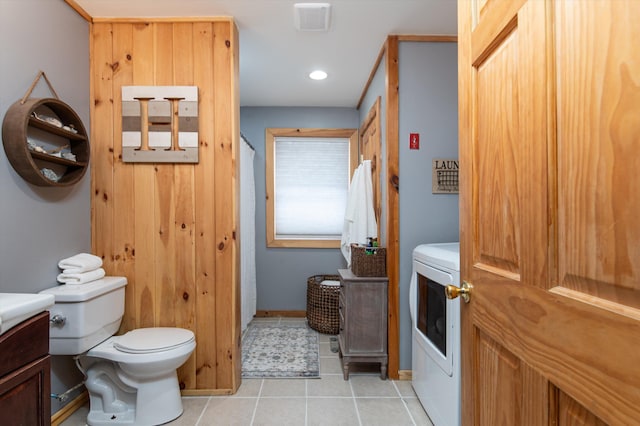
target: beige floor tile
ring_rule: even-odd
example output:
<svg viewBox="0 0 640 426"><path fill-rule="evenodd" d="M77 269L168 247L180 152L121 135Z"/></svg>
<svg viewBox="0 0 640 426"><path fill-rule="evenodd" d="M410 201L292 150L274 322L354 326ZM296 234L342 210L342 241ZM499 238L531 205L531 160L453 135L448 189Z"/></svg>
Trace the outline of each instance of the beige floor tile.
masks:
<svg viewBox="0 0 640 426"><path fill-rule="evenodd" d="M391 381L387 380L382 380L377 376L370 376L350 376L350 380L354 393L355 397L399 397L399 395Z"/></svg>
<svg viewBox="0 0 640 426"><path fill-rule="evenodd" d="M283 426L287 425L298 426L305 424L306 412L306 398L260 398L256 410L253 426Z"/></svg>
<svg viewBox="0 0 640 426"><path fill-rule="evenodd" d="M87 403L74 412L71 416L61 423L61 426L85 426L87 418L89 411L89 404Z"/></svg>
<svg viewBox="0 0 640 426"><path fill-rule="evenodd" d="M359 424L354 400L351 396L351 381L344 381L341 376L328 376L318 380L307 380L308 399L300 397L287 398L267 397L258 401L257 397L227 396L201 397L183 397L184 414L169 424L190 426L229 425L250 425L255 411L260 417L254 424L258 425L281 424L304 425L305 400L307 425L337 425L354 426ZM363 426L382 424L389 426L411 424L411 417L417 426L433 426L417 397L391 398L373 398L363 397L356 400L359 408ZM78 410L62 423L63 426L85 426L88 412L88 404ZM257 412L257 405L261 405L261 413ZM297 383L305 381L298 379L291 379ZM381 410L376 405L383 405ZM259 383L263 380L252 380Z"/></svg>
<svg viewBox="0 0 640 426"><path fill-rule="evenodd" d="M184 410L181 416L166 425L179 426L191 426L196 425L199 418L209 399L208 395L207 397L182 397L183 409ZM89 410L89 404L87 403L74 412L71 416L61 423L61 426L85 426Z"/></svg>
<svg viewBox="0 0 640 426"><path fill-rule="evenodd" d="M342 375L323 375L320 380L307 380L307 397L328 397L332 396L337 397L352 397L352 394L350 382L343 379Z"/></svg>
<svg viewBox="0 0 640 426"><path fill-rule="evenodd" d="M397 380L399 381L394 381L394 383L402 397L417 397L413 388L411 381L405 380Z"/></svg>
<svg viewBox="0 0 640 426"><path fill-rule="evenodd" d="M306 386L305 379L265 379L262 386L261 397L306 397Z"/></svg>
<svg viewBox="0 0 640 426"><path fill-rule="evenodd" d="M227 426L250 426L257 403L257 398L234 398L226 397L212 397L201 416L200 421L196 424L199 426L222 425Z"/></svg>
<svg viewBox="0 0 640 426"><path fill-rule="evenodd" d="M324 343L328 343L332 337L337 337L332 335L322 333L318 333L319 341L319 342Z"/></svg>
<svg viewBox="0 0 640 426"><path fill-rule="evenodd" d="M433 426L432 422L426 413L420 402L417 398L403 398L406 405L416 425Z"/></svg>
<svg viewBox="0 0 640 426"><path fill-rule="evenodd" d="M237 392L231 396L238 397L255 397L259 396L263 380L264 379L242 379L242 382Z"/></svg>
<svg viewBox="0 0 640 426"><path fill-rule="evenodd" d="M338 353L333 352L332 353L330 345L331 346L329 341L325 341L327 342L319 342L319 351L320 357L338 357Z"/></svg>
<svg viewBox="0 0 640 426"><path fill-rule="evenodd" d="M307 402L307 426L358 426L359 422L353 398L310 398Z"/></svg>
<svg viewBox="0 0 640 426"><path fill-rule="evenodd" d="M356 398L356 404L362 425L369 426L396 426L415 425L404 404L400 398Z"/></svg>
<svg viewBox="0 0 640 426"><path fill-rule="evenodd" d="M327 374L342 374L342 366L339 358L335 357L320 357L320 372L321 376Z"/></svg>
<svg viewBox="0 0 640 426"><path fill-rule="evenodd" d="M210 397L182 397L183 411L182 415L175 420L167 424L175 426L191 426L196 425L205 407L209 401Z"/></svg>

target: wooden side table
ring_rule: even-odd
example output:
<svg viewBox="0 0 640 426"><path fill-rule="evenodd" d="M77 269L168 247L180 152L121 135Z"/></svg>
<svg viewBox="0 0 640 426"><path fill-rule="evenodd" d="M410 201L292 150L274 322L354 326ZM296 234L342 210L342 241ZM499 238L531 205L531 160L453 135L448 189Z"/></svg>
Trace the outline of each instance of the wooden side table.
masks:
<svg viewBox="0 0 640 426"><path fill-rule="evenodd" d="M380 363L381 378L386 380L387 374L388 354L387 349L387 309L388 277L357 277L348 269L338 269L341 283L339 302L340 324L338 339L344 379L348 381L349 373L349 367L351 363L364 362L369 363L376 362Z"/></svg>

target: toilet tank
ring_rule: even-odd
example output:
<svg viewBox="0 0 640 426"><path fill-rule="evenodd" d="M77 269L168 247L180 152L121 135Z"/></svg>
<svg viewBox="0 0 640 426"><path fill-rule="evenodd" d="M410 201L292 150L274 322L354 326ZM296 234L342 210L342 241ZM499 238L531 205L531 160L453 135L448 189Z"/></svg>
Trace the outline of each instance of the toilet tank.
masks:
<svg viewBox="0 0 640 426"><path fill-rule="evenodd" d="M54 295L55 300L54 306L50 308L50 355L75 355L83 353L115 334L118 330L124 313L124 288L127 283L126 277L105 277L102 279L83 284L72 285L66 284L46 289L40 292ZM56 323L53 319L57 316L64 319L64 323Z"/></svg>

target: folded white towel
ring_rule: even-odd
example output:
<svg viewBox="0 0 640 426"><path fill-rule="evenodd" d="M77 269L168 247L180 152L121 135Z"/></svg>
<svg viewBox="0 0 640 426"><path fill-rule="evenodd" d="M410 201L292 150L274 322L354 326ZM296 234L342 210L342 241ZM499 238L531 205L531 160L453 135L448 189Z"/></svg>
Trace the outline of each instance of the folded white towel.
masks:
<svg viewBox="0 0 640 426"><path fill-rule="evenodd" d="M64 284L72 284L70 285L79 284L83 284L97 280L103 278L105 275L105 269L99 268L94 270L86 272L80 273L69 273L63 272L57 276L57 281Z"/></svg>
<svg viewBox="0 0 640 426"><path fill-rule="evenodd" d="M59 261L58 265L65 273L72 274L76 274L96 270L102 266L102 260L100 257L86 253L81 253Z"/></svg>

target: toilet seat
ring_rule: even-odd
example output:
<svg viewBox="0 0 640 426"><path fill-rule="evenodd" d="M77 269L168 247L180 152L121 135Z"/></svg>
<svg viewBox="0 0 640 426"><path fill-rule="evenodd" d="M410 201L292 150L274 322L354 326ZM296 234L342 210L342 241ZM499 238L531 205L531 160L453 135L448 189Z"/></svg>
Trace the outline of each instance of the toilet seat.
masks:
<svg viewBox="0 0 640 426"><path fill-rule="evenodd" d="M119 337L114 343L114 348L122 352L133 354L146 354L166 351L178 347L195 340L194 332L182 328L162 327L154 327L152 328L144 328L132 330Z"/></svg>
<svg viewBox="0 0 640 426"><path fill-rule="evenodd" d="M85 355L89 357L100 358L119 363L129 363L142 364L169 359L173 357L179 357L186 353L191 353L194 349L196 345L196 341L193 332L189 331L174 333L166 329L157 333L167 336L183 335L175 340L169 337L167 341L163 337L157 336L156 344L152 343L154 339L147 339L146 337L152 336L154 332L145 332L141 334L146 338L139 341L147 341L146 350L144 344L141 350L139 346L133 344L126 345L126 338L124 346L120 345L120 340L127 335L113 336L87 351ZM134 348L123 350L116 348L116 344L126 348ZM152 346L166 346L162 349L157 348L149 350ZM139 352L135 352L137 346ZM135 337L138 333L133 334Z"/></svg>

